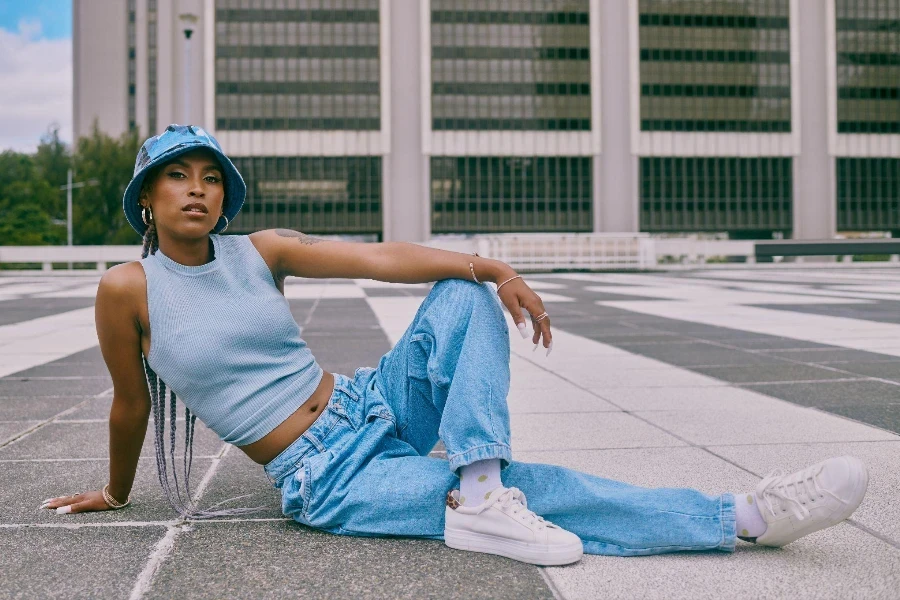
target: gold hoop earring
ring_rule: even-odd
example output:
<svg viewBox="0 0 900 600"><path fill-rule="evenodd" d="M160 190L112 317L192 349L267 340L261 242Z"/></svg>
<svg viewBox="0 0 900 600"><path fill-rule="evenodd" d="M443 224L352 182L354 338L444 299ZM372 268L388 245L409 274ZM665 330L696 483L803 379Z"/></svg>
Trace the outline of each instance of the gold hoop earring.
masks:
<svg viewBox="0 0 900 600"><path fill-rule="evenodd" d="M141 210L142 221L143 221L145 225L149 226L151 224L147 218L147 213L149 213L151 222L153 217L151 207L142 207Z"/></svg>
<svg viewBox="0 0 900 600"><path fill-rule="evenodd" d="M220 233L224 232L227 228L229 224L229 221L227 217L225 217L224 213L220 215L220 218L224 218L226 221L226 225L218 232Z"/></svg>

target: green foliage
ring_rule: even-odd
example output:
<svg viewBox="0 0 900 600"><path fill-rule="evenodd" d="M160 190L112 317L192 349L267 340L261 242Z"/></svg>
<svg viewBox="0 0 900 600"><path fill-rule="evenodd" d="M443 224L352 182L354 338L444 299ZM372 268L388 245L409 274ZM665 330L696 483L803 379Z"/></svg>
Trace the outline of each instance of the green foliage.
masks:
<svg viewBox="0 0 900 600"><path fill-rule="evenodd" d="M77 245L140 244L141 240L125 219L121 204L125 189L131 178L135 158L142 141L137 131L128 132L116 139L101 132L95 121L91 134L77 140L73 149L60 140L58 126L51 126L34 154L24 154L11 151L0 153L0 245L49 245L66 243L66 191L59 188L67 183L67 172L70 167L74 169L73 182L97 179L98 185L73 189L73 243Z"/></svg>

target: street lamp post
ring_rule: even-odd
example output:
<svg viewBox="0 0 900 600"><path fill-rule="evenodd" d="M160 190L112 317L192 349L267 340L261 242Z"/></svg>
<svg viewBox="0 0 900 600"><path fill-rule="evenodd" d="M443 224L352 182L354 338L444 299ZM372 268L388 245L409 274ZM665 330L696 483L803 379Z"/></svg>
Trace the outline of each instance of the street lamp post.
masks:
<svg viewBox="0 0 900 600"><path fill-rule="evenodd" d="M73 169L69 168L67 175L67 184L59 187L60 190L66 190L67 194L67 247L73 247L73 224L72 201L72 190L78 188L89 186L94 186L99 185L99 181L95 179L91 179L86 181L73 183ZM68 269L72 270L72 262L68 262Z"/></svg>
<svg viewBox="0 0 900 600"><path fill-rule="evenodd" d="M190 112L191 102L191 37L196 27L199 17L192 2L183 1L184 11L179 16L185 38L184 55L184 107L183 112L185 124L191 124Z"/></svg>

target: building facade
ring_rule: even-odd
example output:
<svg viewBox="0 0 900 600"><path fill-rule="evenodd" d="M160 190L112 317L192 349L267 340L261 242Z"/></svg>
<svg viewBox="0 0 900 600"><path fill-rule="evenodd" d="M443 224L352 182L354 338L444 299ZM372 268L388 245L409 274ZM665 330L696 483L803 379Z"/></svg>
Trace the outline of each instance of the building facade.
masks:
<svg viewBox="0 0 900 600"><path fill-rule="evenodd" d="M900 231L900 0L125 0L74 0L74 135L86 134L94 121L113 136L133 127L150 136L172 122L201 124L216 136L248 182L247 203L229 230L244 232L284 226L316 234L352 234L380 240L424 241L435 235L510 232L726 233L733 238L826 238L841 232Z"/></svg>

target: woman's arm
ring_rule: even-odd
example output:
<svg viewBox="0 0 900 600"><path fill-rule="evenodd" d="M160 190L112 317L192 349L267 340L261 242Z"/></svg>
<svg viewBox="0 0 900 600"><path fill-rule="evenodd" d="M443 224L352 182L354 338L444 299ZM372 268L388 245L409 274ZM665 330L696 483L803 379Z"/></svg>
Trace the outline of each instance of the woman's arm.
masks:
<svg viewBox="0 0 900 600"><path fill-rule="evenodd" d="M284 229L258 231L249 236L266 262L278 276L276 282L287 275L311 278L364 278L397 283L421 283L453 278L473 280L470 263L479 282L490 281L499 284L511 280L498 293L514 320L523 338L527 336L526 321L521 309L525 309L531 317L533 329L532 340L536 348L542 337L548 356L552 342L549 317L541 299L516 273L514 269L502 261L456 252L441 250L407 242L361 243L321 240L296 231Z"/></svg>
<svg viewBox="0 0 900 600"><path fill-rule="evenodd" d="M143 367L140 340L140 324L137 318L137 298L141 289L146 290L142 267L137 263L127 263L112 268L100 279L95 306L95 319L101 351L113 381L114 391L109 420L109 445L110 459L108 492L116 500L124 503L131 490L150 415L150 396ZM43 505L47 508L65 507L63 511L73 513L96 510L109 510L109 506L103 498L100 490L82 493L75 497L61 497Z"/></svg>

